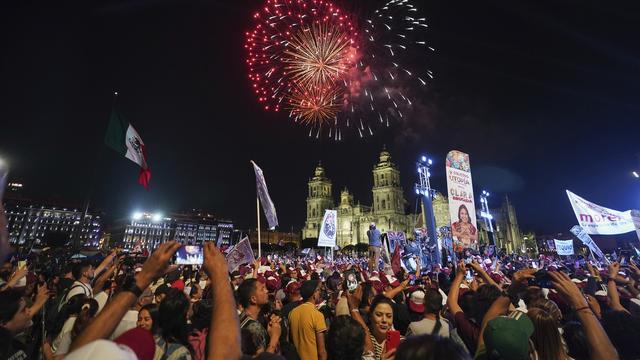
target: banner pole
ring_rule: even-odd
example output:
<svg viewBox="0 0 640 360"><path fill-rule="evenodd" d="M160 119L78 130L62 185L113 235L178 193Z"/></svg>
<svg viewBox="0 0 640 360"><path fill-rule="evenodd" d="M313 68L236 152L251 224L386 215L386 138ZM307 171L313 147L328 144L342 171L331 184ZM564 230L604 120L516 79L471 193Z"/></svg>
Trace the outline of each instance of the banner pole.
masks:
<svg viewBox="0 0 640 360"><path fill-rule="evenodd" d="M259 197L256 198L257 220L257 224L258 244L258 258L261 258L261 239L260 220L260 206Z"/></svg>

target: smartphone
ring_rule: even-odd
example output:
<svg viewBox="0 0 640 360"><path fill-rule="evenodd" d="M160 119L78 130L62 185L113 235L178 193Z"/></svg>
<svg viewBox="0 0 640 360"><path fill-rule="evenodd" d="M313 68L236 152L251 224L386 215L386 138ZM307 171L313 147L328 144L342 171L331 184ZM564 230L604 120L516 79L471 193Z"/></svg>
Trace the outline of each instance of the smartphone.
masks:
<svg viewBox="0 0 640 360"><path fill-rule="evenodd" d="M539 270L534 274L534 278L529 280L529 286L537 286L537 287L550 289L553 288L553 284L551 278L546 270Z"/></svg>
<svg viewBox="0 0 640 360"><path fill-rule="evenodd" d="M386 334L386 348L385 352L387 352L394 349L398 347L400 343L400 332L396 330L388 330Z"/></svg>
<svg viewBox="0 0 640 360"><path fill-rule="evenodd" d="M349 292L351 292L355 291L357 287L359 282L358 277L358 275L356 271L352 269L351 269L345 272L345 280L346 287Z"/></svg>
<svg viewBox="0 0 640 360"><path fill-rule="evenodd" d="M413 286L414 284L415 286L416 276L415 274L409 274L409 285Z"/></svg>
<svg viewBox="0 0 640 360"><path fill-rule="evenodd" d="M175 264L182 265L201 265L203 262L203 250L202 246L196 245L182 245L176 253L176 257Z"/></svg>
<svg viewBox="0 0 640 360"><path fill-rule="evenodd" d="M473 271L468 269L469 270L466 270L465 280L466 279L468 281L472 281L474 276L473 275Z"/></svg>

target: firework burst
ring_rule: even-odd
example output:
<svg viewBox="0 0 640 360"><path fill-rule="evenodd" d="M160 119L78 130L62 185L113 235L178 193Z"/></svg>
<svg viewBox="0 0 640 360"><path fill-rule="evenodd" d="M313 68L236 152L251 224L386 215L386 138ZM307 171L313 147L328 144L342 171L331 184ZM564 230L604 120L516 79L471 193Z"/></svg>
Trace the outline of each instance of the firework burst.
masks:
<svg viewBox="0 0 640 360"><path fill-rule="evenodd" d="M427 20L418 16L416 8L407 0L391 0L367 17L347 13L332 3L322 0L266 0L262 9L254 14L254 26L246 35L247 62L250 81L259 102L269 111L288 110L290 116L296 122L310 127L309 136L326 136L341 141L343 132L350 130L362 137L374 134L374 129L388 126L395 120L401 119L411 113L412 101L411 96L433 78L433 74L425 68L429 52L433 51L426 40Z"/></svg>

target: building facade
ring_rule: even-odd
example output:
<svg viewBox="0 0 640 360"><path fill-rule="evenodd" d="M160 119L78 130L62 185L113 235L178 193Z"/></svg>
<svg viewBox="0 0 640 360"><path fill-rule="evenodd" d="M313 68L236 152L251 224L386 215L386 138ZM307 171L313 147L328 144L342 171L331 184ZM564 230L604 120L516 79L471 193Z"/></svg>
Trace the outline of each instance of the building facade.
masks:
<svg viewBox="0 0 640 360"><path fill-rule="evenodd" d="M123 226L121 240L117 241L127 250L134 251L145 249L152 250L165 241L175 240L186 245L200 245L208 241L213 241L220 245L229 245L232 239L234 226L231 221L217 219L210 214L198 213L173 214L169 217L165 217L158 214L146 213L137 213Z"/></svg>
<svg viewBox="0 0 640 360"><path fill-rule="evenodd" d="M98 247L102 231L102 220L100 215L90 210L86 213L78 208L66 205L59 201L37 201L25 198L22 194L23 184L14 182L8 184L4 199L8 226L9 240L12 245L27 246L39 245L44 246L48 245L55 246L94 247Z"/></svg>
<svg viewBox="0 0 640 360"><path fill-rule="evenodd" d="M506 195L503 202L499 208L490 210L494 223L494 236L496 248L504 249L509 253L517 251L526 251L526 246L523 234L519 227L515 209ZM488 243L488 233L483 219L478 219L478 225L480 228L479 241L484 244ZM480 214L479 208L476 214Z"/></svg>
<svg viewBox="0 0 640 360"><path fill-rule="evenodd" d="M302 232L303 238L317 238L325 209L337 210L337 245L341 247L369 242L366 234L370 223L375 222L380 232L393 231L403 231L410 234L415 226L417 217L415 214L407 214L405 208L407 204L400 182L400 173L397 167L392 161L389 152L383 149L372 171L373 181L372 193L373 197L373 204L368 206L355 202L353 196L346 188L341 191L339 204L335 207L332 189L332 183L327 177L321 163L317 166L308 184L307 211L307 219Z"/></svg>

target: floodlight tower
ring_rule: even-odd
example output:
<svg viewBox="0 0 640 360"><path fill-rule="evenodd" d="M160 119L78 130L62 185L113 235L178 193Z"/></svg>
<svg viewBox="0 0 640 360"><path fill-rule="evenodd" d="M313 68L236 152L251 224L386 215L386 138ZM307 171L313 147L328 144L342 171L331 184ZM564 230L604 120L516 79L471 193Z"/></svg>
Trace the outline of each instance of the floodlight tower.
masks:
<svg viewBox="0 0 640 360"><path fill-rule="evenodd" d="M441 246L436 232L435 219L432 202L435 192L430 185L430 169L433 164L433 160L425 156L421 156L420 160L416 163L419 179L419 183L415 183L415 188L416 194L420 196L422 203L423 220L426 228L429 240L427 245L429 249L436 247L435 251L430 251L430 253L435 252L434 262L441 264L442 263Z"/></svg>
<svg viewBox="0 0 640 360"><path fill-rule="evenodd" d="M492 222L493 218L490 212L488 204L488 198L490 195L490 193L484 190L482 190L480 202L481 202L481 216L484 220L488 232L489 244L491 245L495 245L495 236Z"/></svg>

